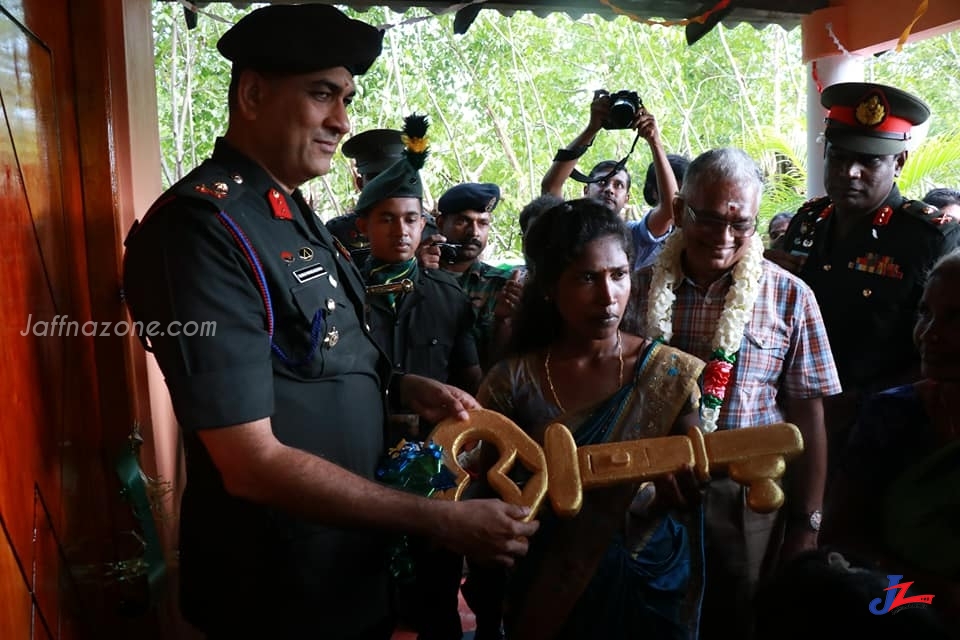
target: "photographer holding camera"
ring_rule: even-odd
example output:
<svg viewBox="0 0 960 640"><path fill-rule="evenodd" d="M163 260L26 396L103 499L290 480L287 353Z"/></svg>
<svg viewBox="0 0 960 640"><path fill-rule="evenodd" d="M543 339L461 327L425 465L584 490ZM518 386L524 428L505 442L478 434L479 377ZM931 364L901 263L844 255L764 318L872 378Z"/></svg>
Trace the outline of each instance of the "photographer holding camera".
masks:
<svg viewBox="0 0 960 640"><path fill-rule="evenodd" d="M589 149L600 130L632 129L647 142L651 150L658 194L664 195L640 221L626 221L635 246L634 268L638 269L653 262L663 242L673 227L670 199L679 189L679 180L662 145L654 116L648 112L635 92L621 91L612 94L604 90L595 91L591 106L588 126L566 147L559 150L541 183L541 193L563 197L563 184L574 174L577 161ZM625 166L615 160L604 160L594 166L583 187L583 195L597 200L620 214L629 200L631 177Z"/></svg>

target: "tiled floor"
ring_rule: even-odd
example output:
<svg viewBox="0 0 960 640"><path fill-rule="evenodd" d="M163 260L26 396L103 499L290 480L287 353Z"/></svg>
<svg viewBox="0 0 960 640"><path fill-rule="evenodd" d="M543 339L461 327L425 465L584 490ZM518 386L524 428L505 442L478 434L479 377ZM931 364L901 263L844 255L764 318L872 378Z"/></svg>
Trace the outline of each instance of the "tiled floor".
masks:
<svg viewBox="0 0 960 640"><path fill-rule="evenodd" d="M459 609L462 627L464 632L463 640L472 640L475 629L475 616L465 602L461 592L459 595ZM417 636L416 632L408 630L399 629L392 635L392 640L416 640Z"/></svg>

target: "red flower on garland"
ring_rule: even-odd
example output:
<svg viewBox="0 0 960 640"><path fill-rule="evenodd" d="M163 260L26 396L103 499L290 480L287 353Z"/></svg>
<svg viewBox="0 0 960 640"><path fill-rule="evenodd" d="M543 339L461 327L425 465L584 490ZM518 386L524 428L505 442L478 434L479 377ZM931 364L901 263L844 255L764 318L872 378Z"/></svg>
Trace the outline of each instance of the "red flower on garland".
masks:
<svg viewBox="0 0 960 640"><path fill-rule="evenodd" d="M703 376L703 390L704 394L713 396L722 401L725 397L727 387L729 383L733 368L733 364L724 360L711 359L706 365Z"/></svg>

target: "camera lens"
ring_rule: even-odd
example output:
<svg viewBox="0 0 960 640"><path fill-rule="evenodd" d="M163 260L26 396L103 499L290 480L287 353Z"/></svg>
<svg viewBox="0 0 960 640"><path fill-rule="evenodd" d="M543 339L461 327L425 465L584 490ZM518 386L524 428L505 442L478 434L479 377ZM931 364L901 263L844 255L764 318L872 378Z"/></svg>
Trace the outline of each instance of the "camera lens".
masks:
<svg viewBox="0 0 960 640"><path fill-rule="evenodd" d="M627 128L634 119L636 112L634 104L626 98L618 98L611 106L609 114L609 120L618 128Z"/></svg>

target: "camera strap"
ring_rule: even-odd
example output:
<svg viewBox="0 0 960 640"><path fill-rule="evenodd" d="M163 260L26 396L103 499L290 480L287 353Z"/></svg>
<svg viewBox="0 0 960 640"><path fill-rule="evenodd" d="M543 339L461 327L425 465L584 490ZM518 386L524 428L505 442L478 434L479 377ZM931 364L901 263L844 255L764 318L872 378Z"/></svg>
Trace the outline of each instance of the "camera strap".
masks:
<svg viewBox="0 0 960 640"><path fill-rule="evenodd" d="M620 160L616 164L609 172L603 175L592 178L586 175L574 168L570 175L572 179L585 184L590 184L605 181L609 179L620 171L625 169L627 161L632 154L640 137L640 132L637 131L635 138L627 154Z"/></svg>

